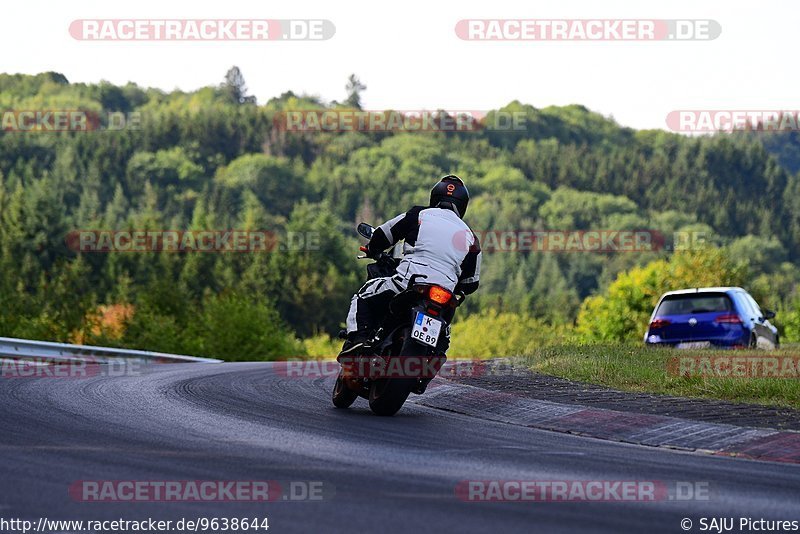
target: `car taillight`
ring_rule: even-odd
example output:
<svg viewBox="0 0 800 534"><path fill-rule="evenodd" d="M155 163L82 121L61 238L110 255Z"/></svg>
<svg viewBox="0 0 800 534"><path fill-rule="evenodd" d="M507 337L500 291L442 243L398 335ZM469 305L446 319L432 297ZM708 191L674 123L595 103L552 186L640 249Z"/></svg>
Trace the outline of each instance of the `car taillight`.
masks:
<svg viewBox="0 0 800 534"><path fill-rule="evenodd" d="M428 295L431 301L435 302L442 305L447 304L450 300L452 296L451 292L441 287L437 286L430 286L429 290Z"/></svg>
<svg viewBox="0 0 800 534"><path fill-rule="evenodd" d="M714 321L717 323L738 324L742 324L741 318L736 314L724 314L716 317Z"/></svg>
<svg viewBox="0 0 800 534"><path fill-rule="evenodd" d="M650 328L653 329L657 329L665 327L671 323L669 320L665 319L654 319L650 324Z"/></svg>

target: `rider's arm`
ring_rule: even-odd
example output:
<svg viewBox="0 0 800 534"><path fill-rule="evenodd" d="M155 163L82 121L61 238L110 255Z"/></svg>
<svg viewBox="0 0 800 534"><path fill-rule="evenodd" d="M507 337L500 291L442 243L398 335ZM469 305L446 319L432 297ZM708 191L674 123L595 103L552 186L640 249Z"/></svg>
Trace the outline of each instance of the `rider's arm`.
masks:
<svg viewBox="0 0 800 534"><path fill-rule="evenodd" d="M425 208L416 206L407 212L399 215L386 222L375 229L371 239L367 246L367 254L371 256L375 255L387 249L411 234L418 228L419 222L419 213Z"/></svg>
<svg viewBox="0 0 800 534"><path fill-rule="evenodd" d="M455 289L458 292L462 292L466 295L473 293L478 289L482 254L477 236L476 237L473 232L474 242L470 247L468 252L461 264L461 274L459 277L459 281Z"/></svg>

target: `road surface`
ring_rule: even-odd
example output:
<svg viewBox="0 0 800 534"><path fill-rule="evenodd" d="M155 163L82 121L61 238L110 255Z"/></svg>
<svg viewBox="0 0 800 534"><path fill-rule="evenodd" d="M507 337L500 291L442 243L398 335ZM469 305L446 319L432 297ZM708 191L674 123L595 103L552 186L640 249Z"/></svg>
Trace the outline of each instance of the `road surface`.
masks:
<svg viewBox="0 0 800 534"><path fill-rule="evenodd" d="M302 379L288 377L273 363L161 364L123 376L97 376L89 378L0 378L0 452L0 518L85 520L267 517L271 532L682 532L681 519L693 520L692 532L700 532L700 518L726 517L762 519L800 520L800 467L626 445L483 420L410 404L392 419L374 416L361 398L350 410L336 410L329 401L332 378ZM660 500L656 502L468 502L455 496L458 483L471 480L628 481L690 482L711 489L707 500ZM84 502L67 490L78 481L178 481L280 481L284 492L289 481L322 483L322 500L258 502Z"/></svg>

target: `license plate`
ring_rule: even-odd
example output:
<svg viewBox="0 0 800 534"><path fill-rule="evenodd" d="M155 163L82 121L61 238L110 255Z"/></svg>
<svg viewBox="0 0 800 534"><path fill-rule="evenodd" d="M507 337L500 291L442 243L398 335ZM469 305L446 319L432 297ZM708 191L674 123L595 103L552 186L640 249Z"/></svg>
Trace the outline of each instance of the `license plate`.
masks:
<svg viewBox="0 0 800 534"><path fill-rule="evenodd" d="M676 347L678 349L700 349L709 348L711 345L709 341L698 341L696 342L685 342L677 344Z"/></svg>
<svg viewBox="0 0 800 534"><path fill-rule="evenodd" d="M421 312L417 312L411 333L412 338L425 344L434 347L438 346L437 345L440 334L442 325L442 321L428 316Z"/></svg>

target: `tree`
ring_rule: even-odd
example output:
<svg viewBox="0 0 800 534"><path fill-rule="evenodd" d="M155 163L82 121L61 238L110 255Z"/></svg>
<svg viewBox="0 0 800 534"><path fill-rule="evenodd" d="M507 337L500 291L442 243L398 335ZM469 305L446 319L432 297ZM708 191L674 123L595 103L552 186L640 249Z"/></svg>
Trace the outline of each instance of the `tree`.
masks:
<svg viewBox="0 0 800 534"><path fill-rule="evenodd" d="M261 154L248 154L234 160L228 166L218 170L215 181L223 187L231 190L235 194L249 191L260 201L269 213L277 215L288 216L297 202L304 197L305 189L304 178L301 168L284 158L277 158ZM238 201L239 205L243 199L239 197Z"/></svg>
<svg viewBox="0 0 800 534"><path fill-rule="evenodd" d="M325 205L314 205L303 202L298 204L294 210L279 243L271 258L272 294L282 316L303 336L324 332L334 334L344 322L351 296L358 288L361 281L357 273L353 251L357 249L355 242L345 238L343 232L336 226L341 224Z"/></svg>
<svg viewBox="0 0 800 534"><path fill-rule="evenodd" d="M233 66L227 72L221 89L231 102L237 104L244 104L248 103L255 104L256 100L255 96L248 96L244 76L239 67Z"/></svg>
<svg viewBox="0 0 800 534"><path fill-rule="evenodd" d="M357 78L355 74L351 74L348 79L348 82L346 86L347 98L344 102L346 106L358 109L361 109L361 93L368 88Z"/></svg>

